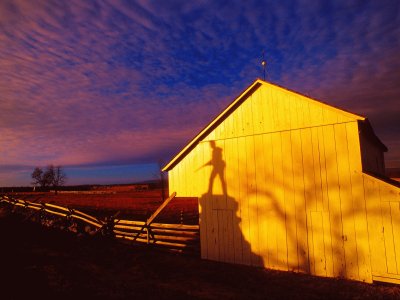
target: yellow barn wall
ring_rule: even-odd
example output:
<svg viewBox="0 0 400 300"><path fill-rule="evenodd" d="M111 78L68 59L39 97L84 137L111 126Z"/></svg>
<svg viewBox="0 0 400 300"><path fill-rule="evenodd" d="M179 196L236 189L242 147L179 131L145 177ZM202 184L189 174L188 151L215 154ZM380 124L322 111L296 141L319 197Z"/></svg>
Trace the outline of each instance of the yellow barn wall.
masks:
<svg viewBox="0 0 400 300"><path fill-rule="evenodd" d="M199 197L201 253L202 258L326 276L342 277L370 282L372 278L370 249L367 220L367 197L364 190L365 180L362 170L357 121L328 107L311 102L305 98L274 86L270 88L262 86L205 138L169 172L170 191L176 191L178 196Z"/></svg>
<svg viewBox="0 0 400 300"><path fill-rule="evenodd" d="M372 278L370 269L365 204L363 194L361 172L361 162L353 157L349 148L351 144L346 140L357 131L357 122L345 124L328 125L313 129L309 128L289 131L215 141L217 146L222 150L225 166L222 181L218 174L209 187L212 170L215 166L206 164L212 159L212 151L208 142L201 142L171 173L171 191L176 191L179 196L199 196L201 239L201 253L203 258L214 260L308 273L323 276L338 276L370 282ZM192 163L197 160L197 168L191 168Z"/></svg>
<svg viewBox="0 0 400 300"><path fill-rule="evenodd" d="M369 175L363 174L362 176L367 207L368 232L370 241L370 247L372 271L372 275L374 280L390 282L400 284L400 187L393 185Z"/></svg>

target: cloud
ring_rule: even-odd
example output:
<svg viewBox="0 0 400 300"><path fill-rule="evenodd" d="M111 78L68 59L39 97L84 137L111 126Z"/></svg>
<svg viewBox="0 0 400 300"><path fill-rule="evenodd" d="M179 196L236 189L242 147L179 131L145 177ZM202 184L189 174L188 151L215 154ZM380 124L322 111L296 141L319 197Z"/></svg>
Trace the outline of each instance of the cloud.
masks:
<svg viewBox="0 0 400 300"><path fill-rule="evenodd" d="M85 166L117 165L153 162L159 158L169 159L236 96L257 77L263 76L260 64L262 49L266 51L268 80L369 117L379 135L392 151L387 155L391 165L400 164L398 143L400 128L398 116L400 32L399 3L395 1L370 2L358 1L351 2L271 1L234 1L228 4L222 1L171 2L127 1L67 1L1 1L0 7L0 166L32 166L53 163L76 167Z"/></svg>

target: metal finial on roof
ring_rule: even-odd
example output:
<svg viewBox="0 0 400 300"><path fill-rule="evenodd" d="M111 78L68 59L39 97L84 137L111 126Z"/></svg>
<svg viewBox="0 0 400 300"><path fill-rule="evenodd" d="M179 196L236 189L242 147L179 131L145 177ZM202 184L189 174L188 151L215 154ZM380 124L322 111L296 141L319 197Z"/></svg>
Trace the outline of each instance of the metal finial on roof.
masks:
<svg viewBox="0 0 400 300"><path fill-rule="evenodd" d="M263 68L263 80L267 79L266 78L266 65L267 63L265 59L265 52L263 49L262 56L262 60L261 64Z"/></svg>

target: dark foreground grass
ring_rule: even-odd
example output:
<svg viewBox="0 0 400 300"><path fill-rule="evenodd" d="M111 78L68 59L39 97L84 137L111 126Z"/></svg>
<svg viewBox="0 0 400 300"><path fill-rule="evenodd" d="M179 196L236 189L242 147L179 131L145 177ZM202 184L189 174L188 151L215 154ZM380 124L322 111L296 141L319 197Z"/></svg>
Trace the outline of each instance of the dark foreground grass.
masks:
<svg viewBox="0 0 400 300"><path fill-rule="evenodd" d="M388 285L373 285L344 280L321 278L306 275L260 269L201 260L197 257L161 251L147 246L125 244L100 237L77 237L71 233L48 229L0 210L0 265L0 299L221 299L400 299L400 287Z"/></svg>

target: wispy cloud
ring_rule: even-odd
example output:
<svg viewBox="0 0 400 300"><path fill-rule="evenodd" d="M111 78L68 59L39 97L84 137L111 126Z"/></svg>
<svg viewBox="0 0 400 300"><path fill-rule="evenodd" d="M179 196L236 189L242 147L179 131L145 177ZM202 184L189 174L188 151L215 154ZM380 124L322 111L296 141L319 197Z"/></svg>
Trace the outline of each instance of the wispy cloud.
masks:
<svg viewBox="0 0 400 300"><path fill-rule="evenodd" d="M377 2L351 1L318 2L312 1L234 1L229 4L223 1L174 2L122 1L34 1L1 1L0 9L0 166L31 166L52 163L68 166L141 164L169 158L205 125L245 87L262 74L259 64L262 49L266 50L268 65L268 79L290 88L369 117L382 140L393 150L388 156L389 163L400 165L399 128L400 68L399 64L400 34L399 1L381 1Z"/></svg>

